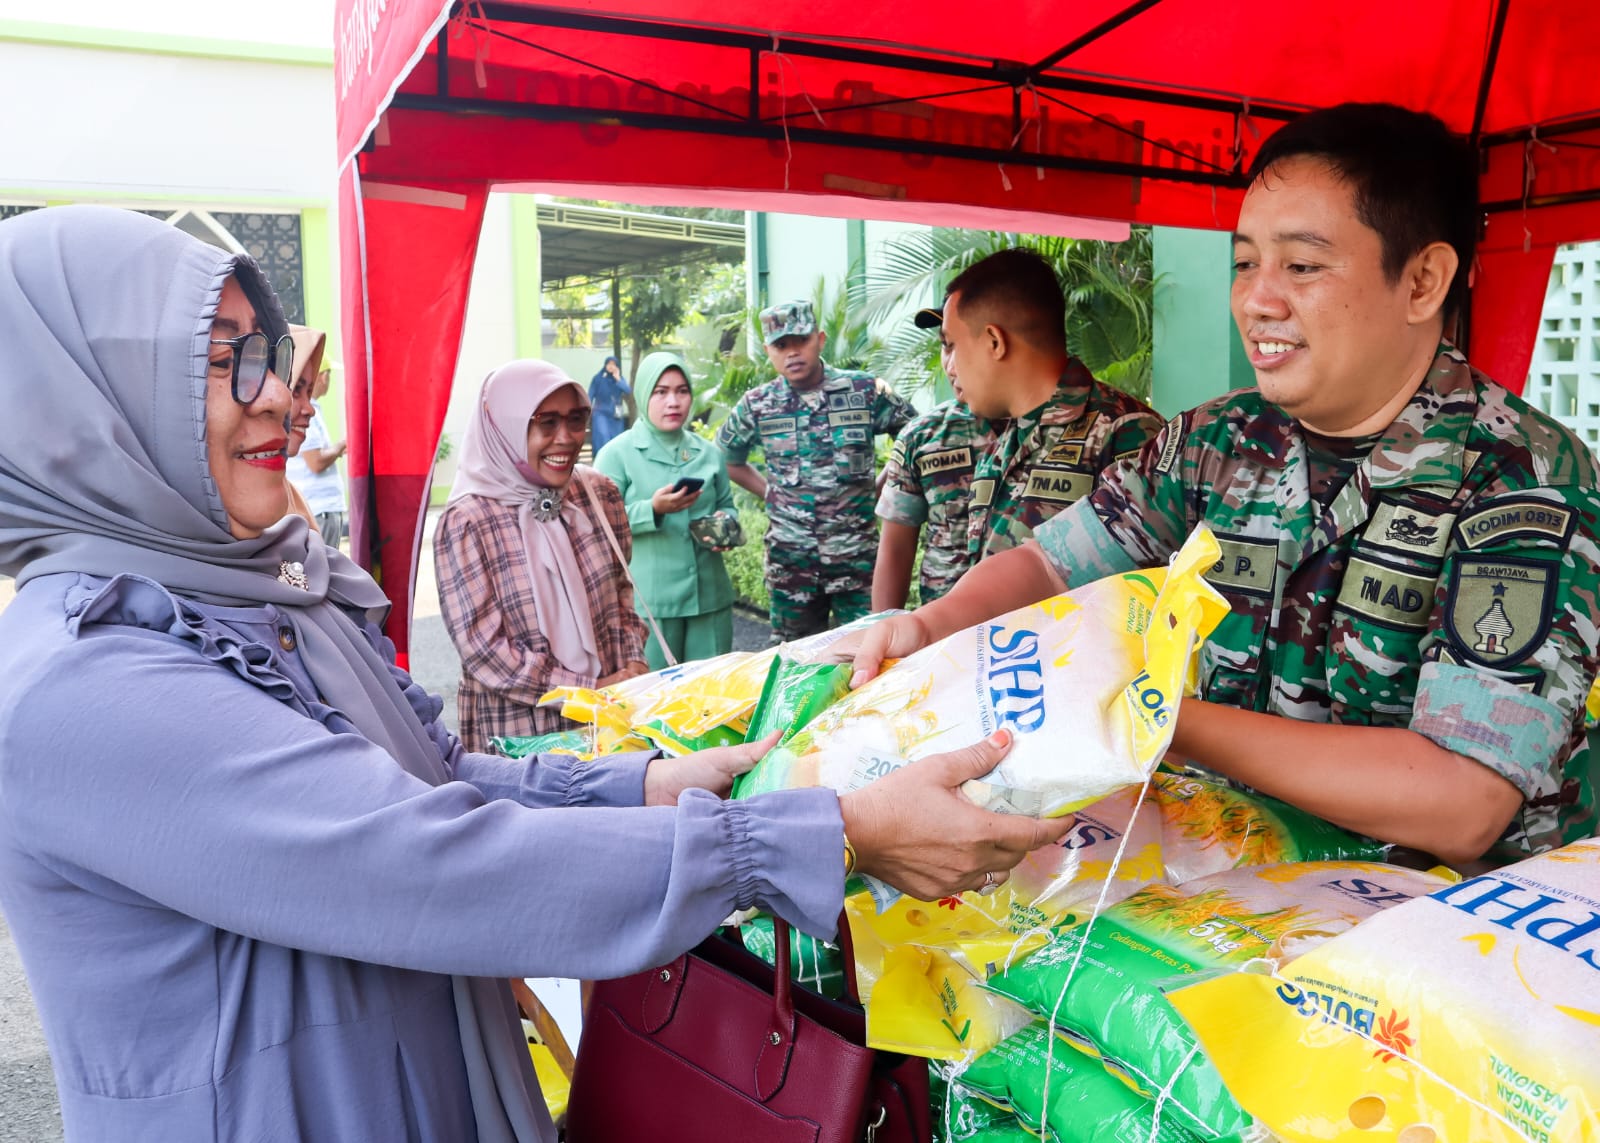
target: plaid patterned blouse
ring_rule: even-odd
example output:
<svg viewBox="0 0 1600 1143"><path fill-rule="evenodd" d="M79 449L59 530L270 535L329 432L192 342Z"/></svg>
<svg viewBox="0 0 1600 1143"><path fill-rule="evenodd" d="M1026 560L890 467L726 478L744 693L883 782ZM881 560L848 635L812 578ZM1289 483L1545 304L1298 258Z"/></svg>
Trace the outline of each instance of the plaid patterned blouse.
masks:
<svg viewBox="0 0 1600 1143"><path fill-rule="evenodd" d="M597 680L569 672L552 657L548 642L536 627L532 584L526 566L517 507L471 495L450 506L438 522L434 546L442 616L463 663L458 696L459 735L468 750L487 752L490 737L537 735L572 727L556 710L535 708L538 698L554 686L591 686ZM634 608L633 590L603 531L599 527L572 539L596 630L596 644L604 675L615 672L631 661L644 661L645 627ZM625 554L631 556L631 536L619 490L611 480L589 468L579 468L572 479L588 481ZM583 510L589 510L587 499L575 485L567 493Z"/></svg>

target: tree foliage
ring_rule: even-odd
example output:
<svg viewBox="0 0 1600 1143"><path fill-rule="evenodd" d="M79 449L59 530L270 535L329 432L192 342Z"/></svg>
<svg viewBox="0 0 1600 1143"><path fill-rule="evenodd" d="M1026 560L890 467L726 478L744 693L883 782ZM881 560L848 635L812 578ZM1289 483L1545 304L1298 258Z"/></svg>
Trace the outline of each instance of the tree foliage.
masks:
<svg viewBox="0 0 1600 1143"><path fill-rule="evenodd" d="M941 303L945 283L972 264L1002 249L1020 245L1037 251L1053 264L1067 301L1066 346L1101 379L1144 400L1150 395L1153 283L1151 231L1140 227L1123 243L987 231L935 230L905 232L888 241L849 299L855 319L870 326L887 326L887 334L869 366L907 391L932 386L938 374L938 331L918 329L903 317L912 309Z"/></svg>

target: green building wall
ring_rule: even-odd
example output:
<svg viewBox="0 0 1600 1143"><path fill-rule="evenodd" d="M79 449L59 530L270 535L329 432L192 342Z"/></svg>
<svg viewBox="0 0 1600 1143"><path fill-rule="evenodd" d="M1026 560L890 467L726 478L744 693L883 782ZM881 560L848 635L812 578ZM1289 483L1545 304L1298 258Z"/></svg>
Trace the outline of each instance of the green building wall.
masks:
<svg viewBox="0 0 1600 1143"><path fill-rule="evenodd" d="M1255 385L1254 375L1238 338L1229 307L1232 272L1231 235L1218 231L1155 227L1153 239L1153 268L1156 278L1153 359L1152 406L1167 417L1231 390Z"/></svg>

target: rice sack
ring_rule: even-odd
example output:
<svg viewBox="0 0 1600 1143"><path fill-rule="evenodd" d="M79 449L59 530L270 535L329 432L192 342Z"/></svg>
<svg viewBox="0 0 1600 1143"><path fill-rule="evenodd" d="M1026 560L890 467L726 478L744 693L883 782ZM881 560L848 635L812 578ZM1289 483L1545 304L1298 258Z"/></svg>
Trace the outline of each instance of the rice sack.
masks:
<svg viewBox="0 0 1600 1143"><path fill-rule="evenodd" d="M869 959L873 944L861 936L866 933L885 949L911 945L944 949L981 980L1022 959L1060 930L1076 924L1100 902L1103 906L1116 903L1145 885L1163 880L1160 813L1153 799L1133 786L1076 811L1074 828L1058 843L1035 850L1014 868L1008 880L987 895L971 892L929 903L903 897L880 911L877 900L867 891L851 895L846 901L863 978L875 978L881 970Z"/></svg>
<svg viewBox="0 0 1600 1143"><path fill-rule="evenodd" d="M823 784L842 791L858 788L915 759L972 744L1003 727L1013 732L1014 744L1006 759L982 780L967 783L966 793L986 809L1054 817L1086 805L1117 789L1142 783L1168 746L1192 651L1228 609L1225 601L1200 578L1219 556L1216 541L1202 525L1174 558L1172 568L1113 576L972 627L914 653L824 711L788 743L774 750L752 771L743 793Z"/></svg>
<svg viewBox="0 0 1600 1143"><path fill-rule="evenodd" d="M1162 773L1153 776L1152 795L1160 814L1162 858L1168 882L1179 884L1232 868L1293 862L1334 860L1381 861L1388 848L1381 843L1351 833L1291 805L1266 796L1234 789L1224 781L1185 773Z"/></svg>
<svg viewBox="0 0 1600 1143"><path fill-rule="evenodd" d="M934 1143L966 1143L971 1140L1004 1140L1017 1139L1031 1142L1036 1136L1026 1133L1009 1110L967 1089L959 1083L947 1081L939 1065L931 1065L930 1070L930 1109Z"/></svg>
<svg viewBox="0 0 1600 1143"><path fill-rule="evenodd" d="M1377 916L1268 974L1233 974L1176 991L1170 996L1241 1103L1287 1143L1594 1143L1600 1139L1600 840L1587 840L1436 891Z"/></svg>
<svg viewBox="0 0 1600 1143"><path fill-rule="evenodd" d="M1188 1130L1206 1140L1243 1140L1262 1134L1229 1093L1217 1071L1199 1051L1195 1037L1162 993L1193 974L1239 967L1258 957L1295 955L1368 919L1381 910L1446 886L1444 878L1394 866L1367 863L1315 862L1233 870L1177 886L1152 885L1060 936L1026 962L991 979L989 987L1015 999L1063 1030L1088 1042L1150 1095L1166 1091Z"/></svg>
<svg viewBox="0 0 1600 1143"><path fill-rule="evenodd" d="M816 663L830 645L850 631L883 617L879 615L759 652L731 652L713 658L680 664L631 678L607 688L559 687L540 697L540 706L560 705L564 718L594 726L600 754L614 752L624 739L641 740L674 755L743 742L773 663L780 657L799 664Z"/></svg>
<svg viewBox="0 0 1600 1143"><path fill-rule="evenodd" d="M1045 1022L1035 1022L956 1073L956 1083L1011 1111L1029 1131L1066 1143L1194 1143L1194 1137L1167 1107L1158 1110L1155 1101L1134 1089L1094 1056L1050 1033Z"/></svg>
<svg viewBox="0 0 1600 1143"><path fill-rule="evenodd" d="M520 759L543 753L565 754L587 760L595 756L593 731L589 728L577 727L535 736L499 736L490 738L490 747L496 753L512 759Z"/></svg>

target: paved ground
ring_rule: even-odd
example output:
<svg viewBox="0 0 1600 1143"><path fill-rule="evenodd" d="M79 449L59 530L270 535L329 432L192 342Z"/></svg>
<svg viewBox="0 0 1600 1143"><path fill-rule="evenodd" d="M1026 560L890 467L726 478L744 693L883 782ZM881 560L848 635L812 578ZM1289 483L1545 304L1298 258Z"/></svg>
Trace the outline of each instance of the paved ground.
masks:
<svg viewBox="0 0 1600 1143"><path fill-rule="evenodd" d="M0 1143L61 1143L62 1130L50 1065L36 1013L8 927L0 917ZM432 560L432 515L425 528L422 563L419 569L412 642L412 672L419 682L445 699L447 724L455 726L455 695L460 665L440 616ZM735 648L751 650L767 646L771 630L764 619L735 611ZM0 611L13 597L11 581L0 576Z"/></svg>

